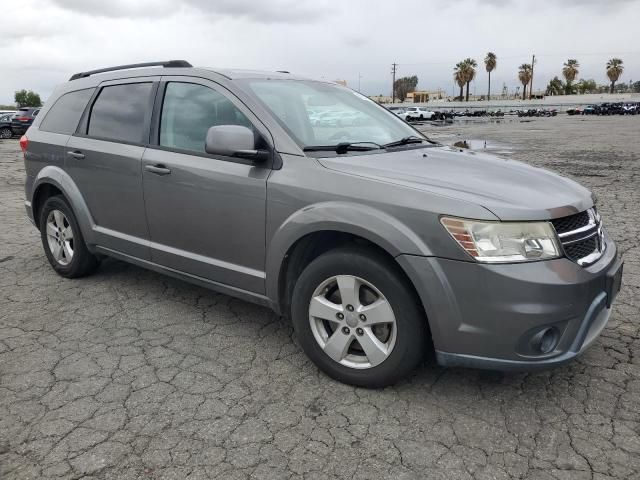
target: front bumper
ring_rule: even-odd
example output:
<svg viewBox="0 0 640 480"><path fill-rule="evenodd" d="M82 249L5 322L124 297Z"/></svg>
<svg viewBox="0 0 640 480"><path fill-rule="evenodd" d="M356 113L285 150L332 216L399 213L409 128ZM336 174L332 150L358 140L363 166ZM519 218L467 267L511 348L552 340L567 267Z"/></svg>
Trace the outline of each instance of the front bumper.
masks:
<svg viewBox="0 0 640 480"><path fill-rule="evenodd" d="M617 252L614 242L605 234L606 249L602 257L593 265L582 267L565 258L538 262L494 265L437 258L400 255L398 260L412 280L421 298L428 317L437 360L441 365L508 370L531 370L564 364L580 354L595 340L605 326L611 313L607 291L607 273L617 266ZM543 354L537 347L537 340L546 329L553 329L557 338L551 351Z"/></svg>

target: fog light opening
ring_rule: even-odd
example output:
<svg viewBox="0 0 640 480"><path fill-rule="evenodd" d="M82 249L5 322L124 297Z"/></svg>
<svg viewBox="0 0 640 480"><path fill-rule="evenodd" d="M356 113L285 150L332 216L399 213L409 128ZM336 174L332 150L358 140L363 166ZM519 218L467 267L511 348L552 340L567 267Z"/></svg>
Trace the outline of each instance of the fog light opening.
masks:
<svg viewBox="0 0 640 480"><path fill-rule="evenodd" d="M557 345L559 337L559 331L554 327L550 327L541 332L539 345L538 347L541 353L545 354L549 353L553 351Z"/></svg>

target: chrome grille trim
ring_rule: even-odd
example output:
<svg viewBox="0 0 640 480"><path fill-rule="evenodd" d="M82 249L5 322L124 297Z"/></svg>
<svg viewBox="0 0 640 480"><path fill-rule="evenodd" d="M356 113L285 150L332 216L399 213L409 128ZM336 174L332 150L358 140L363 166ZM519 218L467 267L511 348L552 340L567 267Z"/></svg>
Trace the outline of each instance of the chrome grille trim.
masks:
<svg viewBox="0 0 640 480"><path fill-rule="evenodd" d="M566 257L581 266L585 267L594 263L603 255L606 247L603 234L601 220L599 215L594 207L586 211L588 218L588 223L585 225L570 231L557 232L556 224L564 224L567 217L560 219L552 220L551 223L553 224L564 251ZM582 256L576 257L571 254L576 251L580 252L581 246L584 251L586 247L593 250L586 255L582 252ZM588 242L595 243L595 248L594 248ZM592 240L595 236L595 242ZM577 215L584 215L583 213Z"/></svg>

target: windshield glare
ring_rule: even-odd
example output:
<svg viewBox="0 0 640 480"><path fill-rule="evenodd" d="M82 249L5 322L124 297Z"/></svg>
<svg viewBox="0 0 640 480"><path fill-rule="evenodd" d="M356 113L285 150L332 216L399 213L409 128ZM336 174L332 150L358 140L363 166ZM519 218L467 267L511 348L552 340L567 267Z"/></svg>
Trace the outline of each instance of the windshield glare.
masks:
<svg viewBox="0 0 640 480"><path fill-rule="evenodd" d="M394 114L381 107L371 100L345 87L313 81L254 79L244 80L246 86L275 117L301 147L325 145L335 145L339 143L358 143L373 142L380 145L400 140L405 137L419 135L416 131L407 125Z"/></svg>

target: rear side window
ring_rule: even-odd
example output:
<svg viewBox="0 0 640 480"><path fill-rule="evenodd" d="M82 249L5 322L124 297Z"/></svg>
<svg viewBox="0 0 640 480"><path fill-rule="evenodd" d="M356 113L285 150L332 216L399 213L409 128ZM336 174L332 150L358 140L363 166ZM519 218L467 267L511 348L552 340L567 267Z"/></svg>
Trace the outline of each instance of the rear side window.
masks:
<svg viewBox="0 0 640 480"><path fill-rule="evenodd" d="M42 122L39 128L42 131L65 134L71 134L75 132L83 112L95 89L86 89L67 93L59 98L48 112Z"/></svg>
<svg viewBox="0 0 640 480"><path fill-rule="evenodd" d="M245 115L227 98L222 94L208 87L196 84L172 82L167 84L162 110L160 128L160 146L205 153L205 141L207 132L210 127L220 125L241 125L252 129L252 125Z"/></svg>
<svg viewBox="0 0 640 480"><path fill-rule="evenodd" d="M146 120L150 107L150 97L152 90L152 83L135 83L103 87L91 110L87 132L89 136L118 141L134 143L146 143Z"/></svg>

